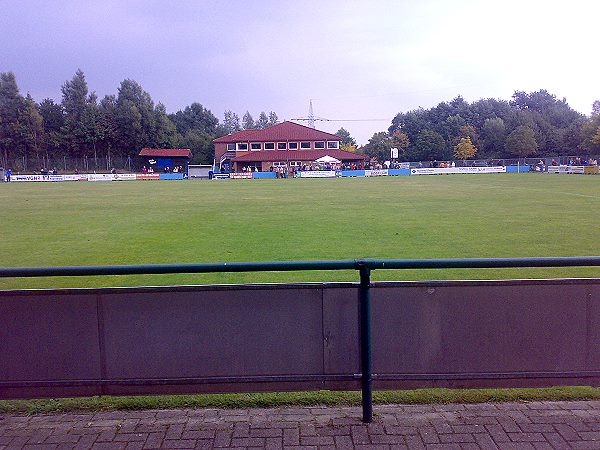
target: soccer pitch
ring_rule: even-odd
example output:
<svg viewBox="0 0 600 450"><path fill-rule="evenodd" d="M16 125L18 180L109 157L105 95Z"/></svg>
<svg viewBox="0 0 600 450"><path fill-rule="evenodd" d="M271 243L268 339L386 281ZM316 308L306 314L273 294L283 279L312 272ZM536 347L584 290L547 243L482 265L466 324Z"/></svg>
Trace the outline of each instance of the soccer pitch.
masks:
<svg viewBox="0 0 600 450"><path fill-rule="evenodd" d="M600 176L533 174L418 176L367 178L258 180L23 183L0 184L0 198L2 202L0 267L178 263L375 258L443 258L577 256L600 255ZM0 289L29 288L318 281L358 281L356 271L340 272L311 272L150 275L72 278L0 279ZM549 278L553 277L600 277L600 268L505 269L374 271L373 280Z"/></svg>

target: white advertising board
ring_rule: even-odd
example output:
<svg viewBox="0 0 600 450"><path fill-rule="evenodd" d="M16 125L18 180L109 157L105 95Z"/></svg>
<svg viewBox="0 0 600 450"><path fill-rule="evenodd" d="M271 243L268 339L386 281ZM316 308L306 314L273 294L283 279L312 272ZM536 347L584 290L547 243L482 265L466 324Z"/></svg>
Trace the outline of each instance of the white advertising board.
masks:
<svg viewBox="0 0 600 450"><path fill-rule="evenodd" d="M230 173L229 176L232 179L252 179L252 172L241 172L237 173Z"/></svg>
<svg viewBox="0 0 600 450"><path fill-rule="evenodd" d="M302 178L329 178L336 177L336 172L332 170L333 171L302 171L298 172L298 176Z"/></svg>
<svg viewBox="0 0 600 450"><path fill-rule="evenodd" d="M493 166L491 167L462 167L440 168L416 168L410 170L410 175L425 175L448 174L461 174L494 173L506 173L506 167L502 166Z"/></svg>
<svg viewBox="0 0 600 450"><path fill-rule="evenodd" d="M385 176L388 176L388 170L386 169L375 169L373 170L365 170L365 177Z"/></svg>
<svg viewBox="0 0 600 450"><path fill-rule="evenodd" d="M113 174L88 174L88 181L113 181Z"/></svg>
<svg viewBox="0 0 600 450"><path fill-rule="evenodd" d="M128 174L115 174L114 176L114 180L117 181L129 181L136 180L136 174L126 173Z"/></svg>
<svg viewBox="0 0 600 450"><path fill-rule="evenodd" d="M12 181L21 182L43 182L50 181L50 180L48 175L14 175L14 173L11 177L11 183Z"/></svg>
<svg viewBox="0 0 600 450"><path fill-rule="evenodd" d="M557 166L548 166L548 173L571 174L581 174L585 173L585 166L576 166L562 165Z"/></svg>

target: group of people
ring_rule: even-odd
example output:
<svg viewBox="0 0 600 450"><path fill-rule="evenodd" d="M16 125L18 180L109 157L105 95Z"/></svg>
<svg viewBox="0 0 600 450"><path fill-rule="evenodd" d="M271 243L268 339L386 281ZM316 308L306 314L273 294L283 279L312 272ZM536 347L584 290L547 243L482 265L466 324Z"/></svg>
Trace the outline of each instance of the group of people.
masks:
<svg viewBox="0 0 600 450"><path fill-rule="evenodd" d="M163 168L163 172L166 173L185 173L183 166L179 165L181 166L176 166L172 168L167 166ZM154 169L151 165L150 167L143 166L141 172L142 170L142 174L151 174L155 173Z"/></svg>

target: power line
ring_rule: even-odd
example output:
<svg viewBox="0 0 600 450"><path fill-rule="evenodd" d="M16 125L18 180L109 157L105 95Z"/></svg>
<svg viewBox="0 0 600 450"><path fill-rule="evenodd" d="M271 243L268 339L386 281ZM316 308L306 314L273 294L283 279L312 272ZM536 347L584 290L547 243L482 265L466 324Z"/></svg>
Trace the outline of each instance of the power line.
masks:
<svg viewBox="0 0 600 450"><path fill-rule="evenodd" d="M334 119L324 118L311 117L307 118L293 118L289 120L296 121L316 121L339 122L363 122L384 121L392 121L388 118L384 119L373 118L365 119Z"/></svg>

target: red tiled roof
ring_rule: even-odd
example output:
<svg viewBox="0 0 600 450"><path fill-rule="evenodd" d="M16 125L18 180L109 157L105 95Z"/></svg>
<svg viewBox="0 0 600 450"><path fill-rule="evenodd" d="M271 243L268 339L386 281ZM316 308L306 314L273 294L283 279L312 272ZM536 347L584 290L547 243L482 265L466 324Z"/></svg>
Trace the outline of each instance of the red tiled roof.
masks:
<svg viewBox="0 0 600 450"><path fill-rule="evenodd" d="M342 140L339 136L287 121L264 129L258 130L245 130L233 133L229 135L217 138L212 142L219 143L253 142L302 141L310 141L319 140L338 141Z"/></svg>
<svg viewBox="0 0 600 450"><path fill-rule="evenodd" d="M139 156L169 157L191 157L192 154L190 149L158 149L144 148L140 151Z"/></svg>
<svg viewBox="0 0 600 450"><path fill-rule="evenodd" d="M242 153L232 159L232 161L239 162L282 161L313 161L327 155L342 161L349 161L366 160L367 156L341 150L329 149L324 149L320 150L286 150L252 151Z"/></svg>

